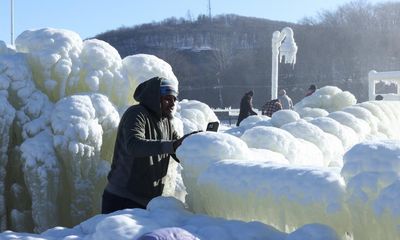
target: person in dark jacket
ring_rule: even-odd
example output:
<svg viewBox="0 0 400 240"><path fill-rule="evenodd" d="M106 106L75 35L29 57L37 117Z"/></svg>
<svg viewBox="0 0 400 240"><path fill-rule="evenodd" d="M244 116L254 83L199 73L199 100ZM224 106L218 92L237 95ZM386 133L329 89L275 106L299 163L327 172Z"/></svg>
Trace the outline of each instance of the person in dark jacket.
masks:
<svg viewBox="0 0 400 240"><path fill-rule="evenodd" d="M316 85L312 84L313 85L310 85L307 91L305 97L306 95L306 97L311 95L315 92L317 88L316 89Z"/></svg>
<svg viewBox="0 0 400 240"><path fill-rule="evenodd" d="M128 108L121 118L118 129L114 150L113 160L110 171L108 175L108 183L103 193L102 202L102 213L104 214L127 208L145 208L150 200L162 194L171 154L173 157L175 152L186 136L179 138L176 131L171 123L173 112L177 98L178 92L177 82L172 81L164 78L155 77L140 84L136 89L134 95L134 99L139 103Z"/></svg>
<svg viewBox="0 0 400 240"><path fill-rule="evenodd" d="M384 99L382 95L376 95L375 100L380 101Z"/></svg>
<svg viewBox="0 0 400 240"><path fill-rule="evenodd" d="M240 104L240 110L236 126L239 126L241 121L248 117L249 116L253 115L257 115L257 113L253 110L252 101L253 96L254 92L252 90L248 92L242 97Z"/></svg>

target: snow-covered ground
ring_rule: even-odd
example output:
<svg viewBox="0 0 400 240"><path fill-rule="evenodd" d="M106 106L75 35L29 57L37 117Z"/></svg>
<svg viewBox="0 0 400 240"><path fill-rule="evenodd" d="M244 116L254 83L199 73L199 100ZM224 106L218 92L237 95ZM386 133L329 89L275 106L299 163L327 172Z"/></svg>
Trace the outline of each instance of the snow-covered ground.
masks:
<svg viewBox="0 0 400 240"><path fill-rule="evenodd" d="M139 83L157 75L176 79L169 64L154 56L140 54L121 59L116 50L106 43L98 40L82 41L76 33L58 28L23 32L17 39L15 49L9 48L0 41L0 185L0 239L136 239L144 233L164 227L182 227L200 239L269 239L273 240L352 239L400 239L400 181L400 101L374 101L358 103L352 94L333 86L325 86L295 105L295 111L282 110L269 117L257 115L245 119L238 128L222 124L219 132L203 132L187 137L177 152L181 165L171 161L169 177L164 196L152 200L146 210L129 209L106 215L99 215L101 196L110 164L115 135L120 115L133 102L132 94ZM178 106L174 123L182 134L206 128L208 122L218 120L213 111L205 104L195 100L182 100Z"/></svg>

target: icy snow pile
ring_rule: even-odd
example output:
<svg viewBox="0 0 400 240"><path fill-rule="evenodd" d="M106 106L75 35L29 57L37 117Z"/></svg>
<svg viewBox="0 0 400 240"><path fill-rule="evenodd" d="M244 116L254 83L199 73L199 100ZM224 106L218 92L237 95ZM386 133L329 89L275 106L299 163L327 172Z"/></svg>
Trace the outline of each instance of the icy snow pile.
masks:
<svg viewBox="0 0 400 240"><path fill-rule="evenodd" d="M304 165L323 166L323 156L320 150L313 144L307 141L297 138L288 132L282 129L272 127L256 126L246 131L240 138L245 141L249 147L259 149L267 149L276 152L281 153L290 163L295 164L301 165L303 163Z"/></svg>
<svg viewBox="0 0 400 240"><path fill-rule="evenodd" d="M219 159L215 157L215 151L211 147L218 146L218 152L235 152L230 145L223 144L225 140L222 136L214 137L209 133L199 134L189 138L177 153L182 162L184 169L183 176L186 186L190 191L188 197L191 201L192 207L196 211L227 218L247 220L258 220L283 230L290 231L309 222L323 223L334 228L341 236L347 233L354 234L355 239L399 239L399 213L400 205L396 199L399 184L397 179L400 172L397 165L400 164L400 135L398 124L400 117L400 102L390 101L373 101L354 105L332 113L324 117L311 118L307 121L291 117L288 124L284 119L280 125L278 117L274 124L281 128L271 127L273 120L260 120L261 124L253 123L244 130L241 139L247 143L250 152L255 148L279 152L287 159L289 164L285 164L270 156L261 159L253 160L251 154L244 158L242 153L232 157L222 154ZM370 139L397 139L363 143L353 146L357 143ZM201 154L194 149L201 141L209 144L201 144ZM343 153L351 147L342 161ZM241 153L248 151L241 145ZM192 174L199 169L204 171ZM396 132L388 131L389 127ZM236 132L232 129L226 132Z"/></svg>
<svg viewBox="0 0 400 240"><path fill-rule="evenodd" d="M271 225L283 231L292 231L297 227L301 226L308 222L318 222L333 226L338 230L344 230L347 225L348 213L344 207L345 183L337 168L308 167L294 166L290 164L284 164L272 158L262 160L249 158L251 149L246 148L240 141L220 133L211 133L205 132L188 137L185 144L178 151L178 156L184 164L183 178L188 190L188 197L189 203L196 212L203 212L215 216L250 221L255 219ZM196 148L201 141L202 149ZM337 223L343 224L338 227ZM330 214L328 219L326 214Z"/></svg>
<svg viewBox="0 0 400 240"><path fill-rule="evenodd" d="M1 234L2 239L74 239L101 240L109 240L113 239L124 240L138 239L142 235L157 229L168 227L179 227L189 232L198 239L217 240L240 240L247 239L280 240L296 240L300 239L325 240L338 240L340 239L332 228L321 224L309 224L304 226L289 234L279 231L272 227L256 221L246 222L235 220L229 220L191 213L185 209L182 203L173 198L165 198L159 197L152 200L148 205L147 210L139 209L128 209L105 215L98 215L85 221L71 229L61 228L60 227L51 229L39 235L35 234L14 233L9 231Z"/></svg>
<svg viewBox="0 0 400 240"><path fill-rule="evenodd" d="M299 102L294 105L294 110L299 113L302 118L307 117L319 117L326 116L330 112L331 112L343 109L344 107L354 105L357 101L353 94L347 91L343 91L337 87L333 86L326 86L316 90L313 94L304 98Z"/></svg>
<svg viewBox="0 0 400 240"><path fill-rule="evenodd" d="M170 65L156 56L141 54L121 59L117 51L107 43L95 39L82 41L76 33L66 30L46 28L22 33L16 40L16 50L7 48L3 41L0 45L0 128L1 132L0 169L0 178L2 183L0 187L0 230L10 228L19 231L43 231L56 225L72 226L98 213L100 206L101 196L109 169L116 132L121 112L133 102L132 95L137 85L151 77L158 76L167 77L177 82ZM177 165L170 168L172 173L177 171ZM170 186L169 192L175 192L175 186Z"/></svg>
<svg viewBox="0 0 400 240"><path fill-rule="evenodd" d="M390 239L399 239L400 215L400 205L398 200L400 196L400 142L392 140L384 140L382 141L369 141L356 145L349 151L345 154L344 159L345 164L341 172L347 183L348 199L349 209L363 212L363 215L352 215L353 228L355 232L360 232L365 231L365 226L378 226L372 230L377 231L370 237L373 239Z"/></svg>
<svg viewBox="0 0 400 240"><path fill-rule="evenodd" d="M7 99L4 95L0 95L0 116L2 116L0 119L0 129L2 130L0 133L0 147L1 145L0 152L0 182L2 183L0 189L0 225L3 230L6 226L6 214L5 195L5 191L4 184L6 176L6 167L8 163L8 151L10 131L13 120L15 116L15 110L7 100ZM2 83L3 85L5 83L0 80L0 85L3 89Z"/></svg>
<svg viewBox="0 0 400 240"><path fill-rule="evenodd" d="M218 118L208 105L204 103L194 100L189 100L185 99L180 101L177 109L177 114L174 115L179 119L182 119L183 129L182 134L186 134L194 131L201 130L205 131L208 123L211 122L219 122Z"/></svg>
<svg viewBox="0 0 400 240"><path fill-rule="evenodd" d="M152 55L142 54L135 55L128 56L123 59L123 64L126 68L128 75L129 82L138 82L139 84L155 76L161 76L171 80L178 81L172 70L172 67L166 62Z"/></svg>
<svg viewBox="0 0 400 240"><path fill-rule="evenodd" d="M32 68L33 78L38 88L54 102L65 96L71 95L81 92L99 92L109 97L111 101L119 105L125 104L131 97L131 93L135 86L131 86L127 80L122 75L122 61L117 51L107 43L97 40L90 40L83 42L79 36L72 31L47 28L33 31L27 30L17 37L16 42L16 48L18 52L24 52L29 60L29 63Z"/></svg>
<svg viewBox="0 0 400 240"><path fill-rule="evenodd" d="M69 225L76 224L99 211L99 199L109 167L109 163L119 117L116 105L127 105L135 85L130 87L123 74L122 61L115 49L106 43L95 40L83 42L77 34L68 30L42 29L35 31L26 31L16 38L16 53L3 54L0 59L1 77L5 85L8 100L16 111L11 135L16 137L11 139L9 157L12 161L7 166L7 197L8 218L7 227L22 231L42 231L56 225ZM120 88L121 84L126 84L126 88Z"/></svg>

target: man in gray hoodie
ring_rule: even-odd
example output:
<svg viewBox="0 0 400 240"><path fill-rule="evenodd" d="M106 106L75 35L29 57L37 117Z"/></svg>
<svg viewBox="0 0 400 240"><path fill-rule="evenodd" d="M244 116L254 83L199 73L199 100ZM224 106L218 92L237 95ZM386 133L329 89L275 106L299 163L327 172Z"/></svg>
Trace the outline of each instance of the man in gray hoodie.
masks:
<svg viewBox="0 0 400 240"><path fill-rule="evenodd" d="M162 194L171 154L174 157L175 152L187 135L180 139L171 122L173 111L177 99L178 91L177 83L164 78L155 77L140 84L136 89L134 95L134 99L139 103L128 108L122 116L118 129L114 150L113 160L110 171L108 175L108 183L104 191L102 199L102 213L104 214L127 208L145 208L150 200Z"/></svg>

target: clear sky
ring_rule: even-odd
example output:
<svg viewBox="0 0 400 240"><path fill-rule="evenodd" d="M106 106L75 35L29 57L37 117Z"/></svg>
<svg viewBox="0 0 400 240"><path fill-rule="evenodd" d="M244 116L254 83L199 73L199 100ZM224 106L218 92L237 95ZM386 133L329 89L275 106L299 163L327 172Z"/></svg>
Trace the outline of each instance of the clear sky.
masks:
<svg viewBox="0 0 400 240"><path fill-rule="evenodd" d="M15 38L25 30L48 27L69 29L76 32L84 39L105 31L115 29L122 26L128 27L139 24L162 20L172 16L186 18L189 14L195 18L200 14L208 14L208 0L14 0L14 34ZM212 15L231 13L246 16L251 16L275 20L279 20L291 22L296 22L304 17L312 17L324 10L332 10L339 6L352 0L210 0ZM10 43L11 22L10 11L11 0L0 0L0 40ZM371 3L384 2L389 0L365 0Z"/></svg>

